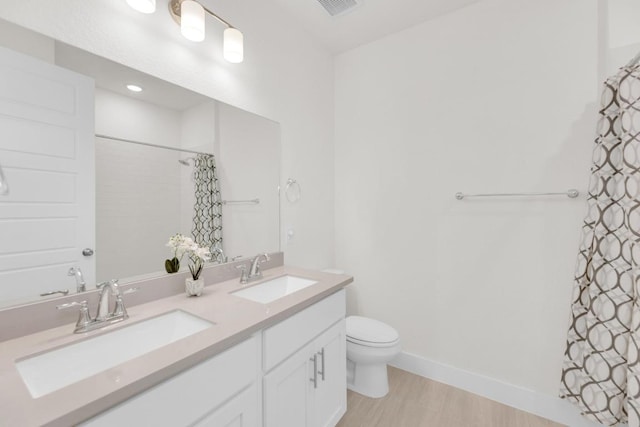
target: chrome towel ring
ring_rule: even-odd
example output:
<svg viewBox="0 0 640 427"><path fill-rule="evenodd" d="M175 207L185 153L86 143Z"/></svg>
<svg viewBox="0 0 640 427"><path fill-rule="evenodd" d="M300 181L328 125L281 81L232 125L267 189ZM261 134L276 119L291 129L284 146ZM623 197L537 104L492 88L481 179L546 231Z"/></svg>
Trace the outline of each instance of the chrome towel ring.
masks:
<svg viewBox="0 0 640 427"><path fill-rule="evenodd" d="M301 199L301 188L299 184L295 179L289 178L287 181L285 188L285 195L287 199L290 203L295 203Z"/></svg>

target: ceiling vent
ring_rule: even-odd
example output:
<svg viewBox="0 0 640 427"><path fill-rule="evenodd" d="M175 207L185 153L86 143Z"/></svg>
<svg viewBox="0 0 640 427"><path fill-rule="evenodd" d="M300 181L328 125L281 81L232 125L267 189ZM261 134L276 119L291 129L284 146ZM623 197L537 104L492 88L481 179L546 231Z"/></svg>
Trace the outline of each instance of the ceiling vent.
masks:
<svg viewBox="0 0 640 427"><path fill-rule="evenodd" d="M354 0L317 0L325 9L331 16L335 16L343 13L356 7L359 4Z"/></svg>

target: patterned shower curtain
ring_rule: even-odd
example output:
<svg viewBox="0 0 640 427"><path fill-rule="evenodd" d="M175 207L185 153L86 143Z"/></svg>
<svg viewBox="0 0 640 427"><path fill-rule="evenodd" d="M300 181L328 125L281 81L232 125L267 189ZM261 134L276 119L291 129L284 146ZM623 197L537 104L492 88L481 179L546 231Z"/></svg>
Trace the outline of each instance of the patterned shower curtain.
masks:
<svg viewBox="0 0 640 427"><path fill-rule="evenodd" d="M222 249L222 204L217 176L214 155L198 154L195 158L194 172L193 173L195 192L194 217L193 216L192 234L194 241L201 246L208 247L211 251L213 261L223 262L222 253L215 249Z"/></svg>
<svg viewBox="0 0 640 427"><path fill-rule="evenodd" d="M583 238L579 253L572 300L571 317L562 373L560 395L578 406L585 417L606 425L628 422L630 427L640 427L640 368L639 361L640 317L640 66L626 66L606 81L601 101L588 198L588 212L583 225Z"/></svg>

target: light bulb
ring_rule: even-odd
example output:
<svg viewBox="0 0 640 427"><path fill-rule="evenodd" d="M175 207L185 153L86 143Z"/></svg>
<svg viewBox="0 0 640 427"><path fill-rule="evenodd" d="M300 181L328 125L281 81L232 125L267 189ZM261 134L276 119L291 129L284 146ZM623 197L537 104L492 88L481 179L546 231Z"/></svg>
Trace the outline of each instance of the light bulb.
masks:
<svg viewBox="0 0 640 427"><path fill-rule="evenodd" d="M199 42L205 39L205 12L203 7L195 1L190 0L186 0L181 3L181 34L190 41Z"/></svg>
<svg viewBox="0 0 640 427"><path fill-rule="evenodd" d="M243 61L243 34L238 30L234 28L228 28L224 30L223 41L223 56L228 62L235 63L239 63Z"/></svg>
<svg viewBox="0 0 640 427"><path fill-rule="evenodd" d="M154 13L156 9L156 0L127 0L127 4L133 9L142 13L149 14Z"/></svg>
<svg viewBox="0 0 640 427"><path fill-rule="evenodd" d="M127 84L126 87L129 90L133 92L140 92L143 90L142 87L139 86L134 84Z"/></svg>

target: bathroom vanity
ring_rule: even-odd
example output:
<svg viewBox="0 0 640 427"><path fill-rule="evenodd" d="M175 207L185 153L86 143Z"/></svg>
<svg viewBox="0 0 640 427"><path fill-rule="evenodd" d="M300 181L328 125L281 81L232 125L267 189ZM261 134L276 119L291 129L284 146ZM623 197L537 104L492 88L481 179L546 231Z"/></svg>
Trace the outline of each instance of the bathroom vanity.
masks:
<svg viewBox="0 0 640 427"><path fill-rule="evenodd" d="M201 297L188 297L182 293L131 307L128 320L97 331L73 335L73 323L0 342L0 375L3 385L0 395L0 419L8 425L86 425L91 426L132 425L263 426L267 427L334 426L346 411L345 297L344 286L352 281L352 277L282 266L265 270L263 281L241 286L237 278L209 284ZM35 398L16 368L16 363L107 334L119 335L122 330L177 312L207 324L202 330ZM233 294L248 286L256 286L287 275L312 280L314 284L287 294L264 304ZM135 341L145 341L146 332ZM76 360L79 365L91 361Z"/></svg>

